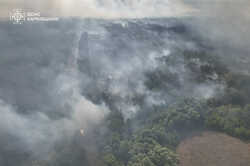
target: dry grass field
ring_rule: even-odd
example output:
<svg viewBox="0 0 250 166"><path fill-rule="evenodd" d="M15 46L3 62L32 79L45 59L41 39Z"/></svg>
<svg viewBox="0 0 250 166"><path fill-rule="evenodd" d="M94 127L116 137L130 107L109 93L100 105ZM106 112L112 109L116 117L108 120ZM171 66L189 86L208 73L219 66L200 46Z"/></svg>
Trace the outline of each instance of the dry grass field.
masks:
<svg viewBox="0 0 250 166"><path fill-rule="evenodd" d="M197 135L193 136L185 140L178 146L177 151L180 156L180 166L250 166L250 144L245 143L240 140L221 133L211 132L204 132Z"/></svg>

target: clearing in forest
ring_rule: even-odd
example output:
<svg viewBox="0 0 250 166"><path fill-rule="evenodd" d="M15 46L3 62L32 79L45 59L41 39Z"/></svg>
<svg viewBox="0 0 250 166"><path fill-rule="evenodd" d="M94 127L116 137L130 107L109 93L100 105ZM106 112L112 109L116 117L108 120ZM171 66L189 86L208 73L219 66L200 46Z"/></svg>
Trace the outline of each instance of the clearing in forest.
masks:
<svg viewBox="0 0 250 166"><path fill-rule="evenodd" d="M250 166L250 144L245 143L238 139L232 137L225 134L214 132L204 132L197 135L193 136L181 142L177 149L177 153L179 154L180 158L180 166Z"/></svg>

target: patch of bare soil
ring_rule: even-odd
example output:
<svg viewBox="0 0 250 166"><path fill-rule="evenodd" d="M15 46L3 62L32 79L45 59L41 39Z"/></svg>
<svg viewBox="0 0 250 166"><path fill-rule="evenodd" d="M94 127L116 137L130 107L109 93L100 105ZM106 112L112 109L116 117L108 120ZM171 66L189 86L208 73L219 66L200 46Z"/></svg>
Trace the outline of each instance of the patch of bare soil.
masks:
<svg viewBox="0 0 250 166"><path fill-rule="evenodd" d="M240 140L224 134L215 132L204 132L199 135L196 135L186 139L178 146L177 151L180 157L180 166L250 166L250 144L245 143Z"/></svg>

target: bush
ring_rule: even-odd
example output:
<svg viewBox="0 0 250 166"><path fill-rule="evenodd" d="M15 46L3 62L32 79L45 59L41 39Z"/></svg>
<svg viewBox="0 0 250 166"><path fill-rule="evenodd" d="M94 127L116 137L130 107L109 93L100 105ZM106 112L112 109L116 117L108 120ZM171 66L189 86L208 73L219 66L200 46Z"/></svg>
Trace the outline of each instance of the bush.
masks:
<svg viewBox="0 0 250 166"><path fill-rule="evenodd" d="M211 128L221 131L225 132L233 136L236 136L245 139L250 139L250 112L250 107L248 104L247 106L243 108L239 106L225 105L227 106L221 106L210 112L210 113L206 120L206 125Z"/></svg>

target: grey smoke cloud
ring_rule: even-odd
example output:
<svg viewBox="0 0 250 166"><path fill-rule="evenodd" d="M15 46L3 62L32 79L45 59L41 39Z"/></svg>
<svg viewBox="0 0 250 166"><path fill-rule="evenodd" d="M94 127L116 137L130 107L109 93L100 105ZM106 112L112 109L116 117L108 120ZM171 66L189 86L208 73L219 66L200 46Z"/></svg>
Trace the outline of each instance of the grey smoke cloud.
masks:
<svg viewBox="0 0 250 166"><path fill-rule="evenodd" d="M41 113L34 113L33 115L25 116L17 113L15 109L11 106L1 101L0 111L1 115L1 141L4 137L8 137L6 133L10 136L16 138L16 142L13 142L8 138L10 142L6 146L6 144L1 145L2 149L13 151L24 151L29 153L32 152L34 156L39 156L44 155L52 151L55 142L60 140L62 137L66 137L71 135L75 128L74 123L68 119L52 120L48 118L45 114Z"/></svg>
<svg viewBox="0 0 250 166"><path fill-rule="evenodd" d="M223 56L225 63L232 67L236 70L243 72L249 73L249 69L248 65L250 61L249 57L250 51L249 46L250 40L248 36L250 27L250 2L247 0L241 0L237 1L229 0L202 0L198 2L194 0L182 0L186 3L192 6L198 12L194 16L194 20L186 23L193 27L195 32L199 32L202 37L207 39L207 43L210 43L213 47L217 49L216 53Z"/></svg>
<svg viewBox="0 0 250 166"><path fill-rule="evenodd" d="M91 127L98 124L108 112L108 108L103 104L97 105L92 102L81 95L80 85L82 80L78 75L78 71L73 68L77 68L68 64L76 58L75 53L75 43L78 39L77 32L78 23L69 21L64 24L49 24L39 23L31 25L25 25L17 26L4 22L0 22L0 32L1 36L0 43L1 52L0 61L0 115L1 113L0 122L0 142L1 146L0 151L2 157L0 160L0 165L5 165L12 155L16 159L9 162L16 164L19 162L18 157L25 153L37 158L46 158L48 154L53 152L56 144L61 141L71 139L82 130L88 131ZM20 160L25 162L26 159ZM16 156L13 152L16 152Z"/></svg>
<svg viewBox="0 0 250 166"><path fill-rule="evenodd" d="M199 89L195 90L198 85L195 81L191 81L193 76L197 74L190 70L185 63L184 57L176 50L186 50L199 51L200 47L194 41L184 38L184 36L179 36L171 31L171 27L182 29L181 22L165 19L160 20L126 20L102 21L98 20L84 21L83 26L83 32L80 40L79 59L79 68L80 72L84 77L88 76L90 79L83 87L83 94L92 100L97 103L103 100L112 108L123 112L126 118L133 116L138 110L142 109L141 106L150 107L154 105L160 105L173 102L178 97L191 96L199 98L209 98L216 94L221 87L213 82L200 85ZM155 90L149 89L144 82L149 82L155 86ZM209 92L205 97L203 92ZM138 100L143 101L143 104L136 101ZM160 33L160 28L163 28L162 33ZM197 62L197 65L201 65L201 62Z"/></svg>

